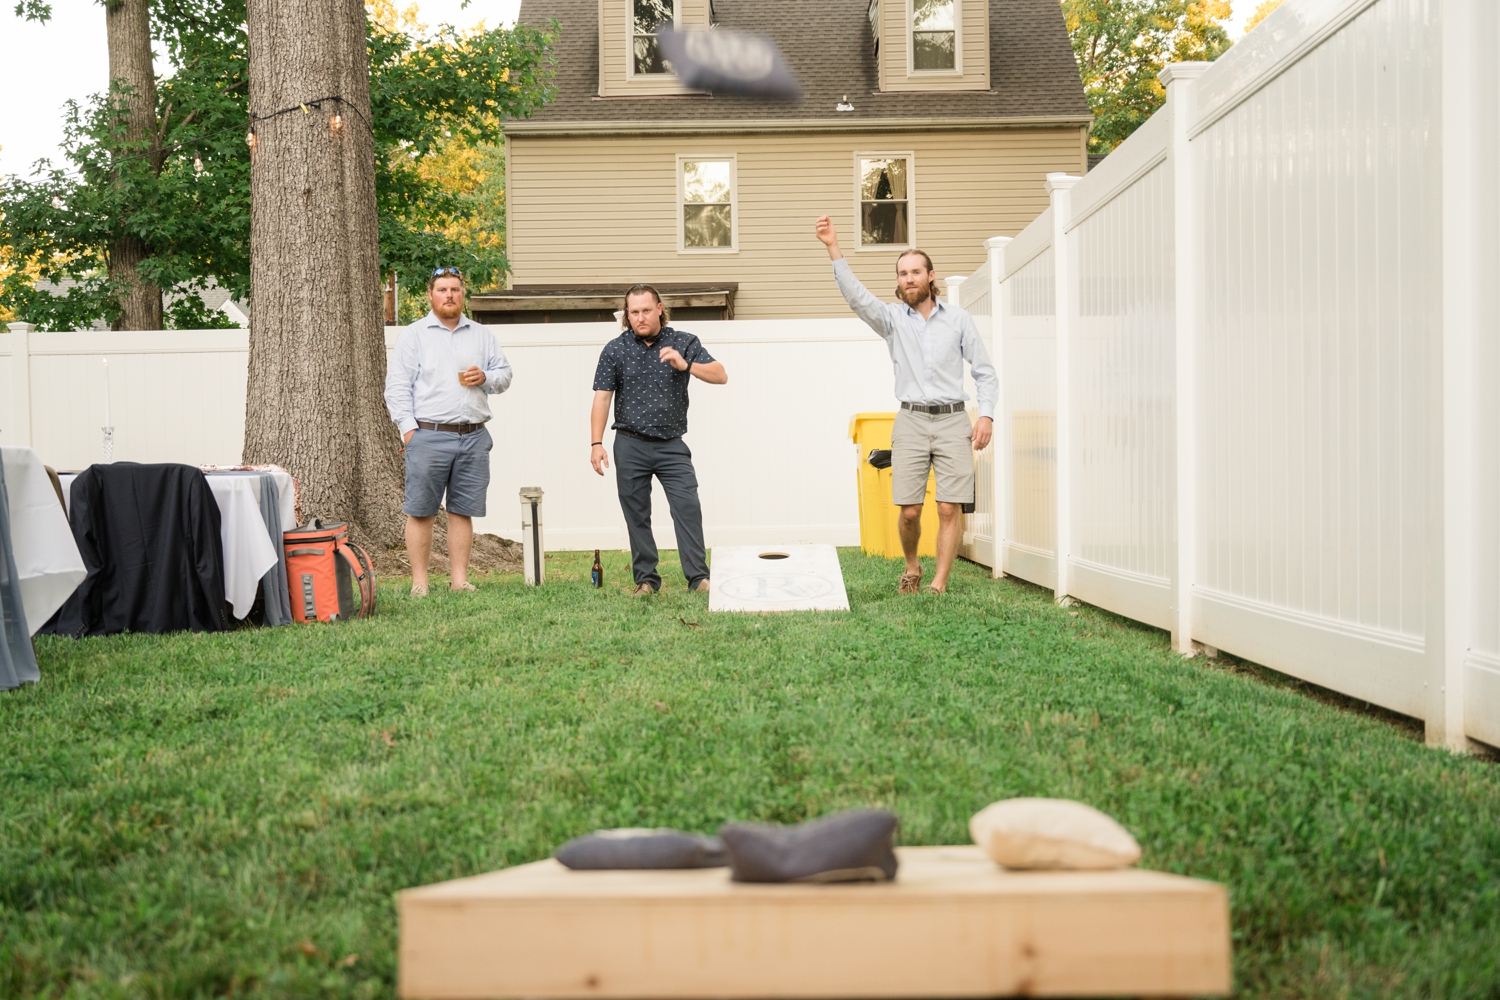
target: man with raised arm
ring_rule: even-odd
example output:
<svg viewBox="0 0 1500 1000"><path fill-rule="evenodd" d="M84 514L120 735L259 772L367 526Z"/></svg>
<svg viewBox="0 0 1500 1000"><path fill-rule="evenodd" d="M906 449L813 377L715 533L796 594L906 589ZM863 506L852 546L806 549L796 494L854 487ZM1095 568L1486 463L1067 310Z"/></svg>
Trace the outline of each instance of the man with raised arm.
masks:
<svg viewBox="0 0 1500 1000"><path fill-rule="evenodd" d="M901 405L892 434L892 501L901 508L899 530L906 566L898 584L898 593L918 593L924 572L917 555L929 469L935 469L938 525L936 570L928 591L944 593L961 538L961 507L974 501L974 467L971 451L981 451L991 440L994 408L999 395L997 376L971 317L964 310L940 302L932 263L927 254L913 247L897 258L897 304L884 304L855 277L841 251L833 223L826 214L816 221L816 234L828 249L838 287L853 311L887 342L895 372L895 391ZM977 389L979 419L970 425L965 403L963 362L968 360Z"/></svg>
<svg viewBox="0 0 1500 1000"><path fill-rule="evenodd" d="M651 482L653 475L662 483L674 522L682 570L691 591L708 591L710 586L701 511L691 453L681 436L687 431L688 387L692 377L714 385L728 382L723 364L713 359L695 335L668 327L659 293L651 285L635 285L625 295L622 333L604 346L596 370L591 418L591 464L601 477L610 463L603 441L611 400L615 399L615 453L617 488L630 539L635 596L652 596L661 588L657 549L651 527Z"/></svg>
<svg viewBox="0 0 1500 1000"><path fill-rule="evenodd" d="M388 366L385 395L391 419L396 423L405 447L405 500L402 510L408 515L405 538L413 576L412 596L422 597L428 594L428 570L435 518L446 493L451 590L474 591L466 577L473 536L472 518L485 516L492 439L485 425L491 415L486 395L504 392L512 382L512 369L490 330L464 316L465 283L458 267L439 267L427 281L431 312L401 332Z"/></svg>

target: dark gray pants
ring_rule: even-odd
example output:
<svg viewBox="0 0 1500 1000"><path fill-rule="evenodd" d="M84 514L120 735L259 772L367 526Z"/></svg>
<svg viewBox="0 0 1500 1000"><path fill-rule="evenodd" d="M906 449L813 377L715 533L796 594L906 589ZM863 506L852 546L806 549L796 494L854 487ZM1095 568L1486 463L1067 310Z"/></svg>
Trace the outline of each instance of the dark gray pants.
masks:
<svg viewBox="0 0 1500 1000"><path fill-rule="evenodd" d="M689 449L681 437L666 441L645 440L617 433L614 441L617 488L628 531L633 560L633 578L637 584L648 583L655 589L660 589L661 579L657 572L658 552L651 527L651 482L653 475L660 481L667 497L674 524L682 569L690 587L709 576L696 478Z"/></svg>

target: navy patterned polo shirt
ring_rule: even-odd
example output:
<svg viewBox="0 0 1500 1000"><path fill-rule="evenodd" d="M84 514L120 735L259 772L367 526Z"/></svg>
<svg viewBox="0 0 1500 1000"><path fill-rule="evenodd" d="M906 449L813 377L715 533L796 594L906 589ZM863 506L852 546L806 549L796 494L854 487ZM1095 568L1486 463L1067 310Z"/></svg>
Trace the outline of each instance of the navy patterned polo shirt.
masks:
<svg viewBox="0 0 1500 1000"><path fill-rule="evenodd" d="M715 361L696 336L666 326L649 346L631 330L626 330L603 347L592 388L615 393L615 416L614 429L657 440L673 440L687 432L688 385L692 377L689 370L678 371L659 357L661 348L674 347L690 365Z"/></svg>

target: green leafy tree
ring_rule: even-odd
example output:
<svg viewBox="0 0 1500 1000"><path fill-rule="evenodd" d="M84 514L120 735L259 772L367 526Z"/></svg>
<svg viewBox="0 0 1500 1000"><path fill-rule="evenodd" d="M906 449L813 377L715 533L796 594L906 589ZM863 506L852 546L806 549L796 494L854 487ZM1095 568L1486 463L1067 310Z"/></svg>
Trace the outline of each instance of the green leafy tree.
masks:
<svg viewBox="0 0 1500 1000"><path fill-rule="evenodd" d="M29 178L0 178L0 308L50 330L85 328L97 320L120 325L122 284L111 276L110 253L122 234L136 236L147 248L139 273L158 288L190 293L216 283L237 298L250 296L248 90L244 0L151 0L151 34L164 49L173 72L157 80L155 131L134 141L121 138L131 89L118 83L85 105L67 105L63 149L67 167L45 164ZM382 1L369 8L368 37L382 273L395 272L406 287L416 287L436 264L458 264L479 284L494 282L508 270L502 237L479 239L469 221L485 209L471 189L455 188L423 165L446 148L497 143L505 120L530 115L550 94L550 32L530 27L427 34ZM167 322L183 328L225 323L189 294L166 308ZM27 0L14 8L17 15L44 22L51 14L47 3ZM36 289L38 279L64 288L60 295Z"/></svg>
<svg viewBox="0 0 1500 1000"><path fill-rule="evenodd" d="M1156 75L1169 62L1214 60L1233 44L1221 23L1232 15L1229 0L1060 0L1085 90L1095 119L1088 147L1091 153L1107 153L1125 139L1163 104L1166 94Z"/></svg>
<svg viewBox="0 0 1500 1000"><path fill-rule="evenodd" d="M131 87L118 81L84 107L70 101L65 110L63 152L69 167L46 164L30 178L0 179L0 239L13 266L0 279L0 304L45 329L76 329L100 319L117 325L125 289L109 267L111 250L127 235L143 241L148 254L139 262L140 275L157 289L200 290L214 280L237 296L245 295L247 274L248 164L244 140L245 102L243 3L167 0L152 5L154 39L164 46L175 73L156 82L155 128L135 138L125 137ZM16 13L44 22L51 10L33 2ZM35 289L37 278L63 286L62 295ZM186 321L195 307L179 304L175 318ZM223 316L215 314L190 318L224 324Z"/></svg>

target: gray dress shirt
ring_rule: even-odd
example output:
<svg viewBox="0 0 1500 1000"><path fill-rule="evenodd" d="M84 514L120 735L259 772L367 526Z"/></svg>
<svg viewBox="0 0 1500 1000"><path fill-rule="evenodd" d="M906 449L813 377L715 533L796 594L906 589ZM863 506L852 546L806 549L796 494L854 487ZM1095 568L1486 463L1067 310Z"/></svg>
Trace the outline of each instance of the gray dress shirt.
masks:
<svg viewBox="0 0 1500 1000"><path fill-rule="evenodd" d="M887 304L878 299L853 274L846 259L833 261L834 274L842 295L855 313L886 340L893 361L896 397L901 401L925 406L965 402L963 361L969 361L977 391L979 416L993 418L999 391L998 377L969 313L939 301L926 321L918 311L903 303Z"/></svg>
<svg viewBox="0 0 1500 1000"><path fill-rule="evenodd" d="M402 331L389 360L385 396L390 414L402 435L417 427L418 420L447 424L484 423L492 417L486 395L504 392L511 384L513 371L490 330L464 316L452 332L431 312ZM472 365L483 369L487 379L481 386L465 387L459 383L459 370Z"/></svg>

